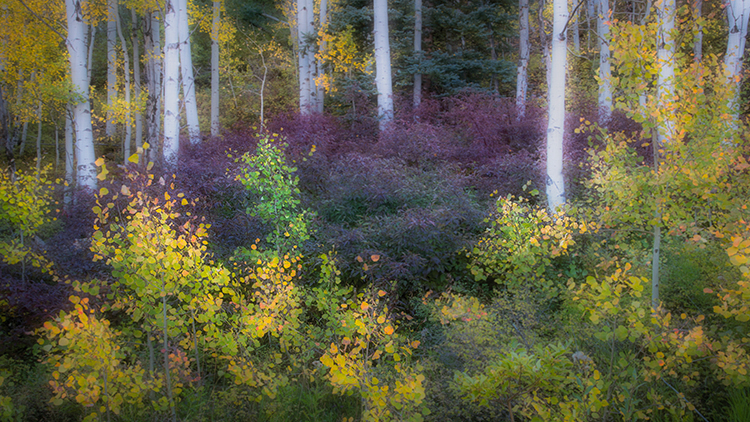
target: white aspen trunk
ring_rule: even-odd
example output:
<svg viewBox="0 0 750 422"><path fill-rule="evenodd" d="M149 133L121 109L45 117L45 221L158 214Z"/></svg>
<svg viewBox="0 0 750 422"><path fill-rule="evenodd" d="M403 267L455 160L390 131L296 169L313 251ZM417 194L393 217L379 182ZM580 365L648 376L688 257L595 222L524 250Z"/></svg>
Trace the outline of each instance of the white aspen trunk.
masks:
<svg viewBox="0 0 750 422"><path fill-rule="evenodd" d="M703 28L703 26L700 22L702 15L703 0L694 0L693 5L693 16L695 21L698 22L696 25L695 31L693 50L694 56L694 60L697 64L702 61Z"/></svg>
<svg viewBox="0 0 750 422"><path fill-rule="evenodd" d="M179 7L179 60L181 67L182 83L182 87L187 125L190 143L194 145L200 142L200 130L195 91L195 85L192 61L190 37L188 22L187 0L177 0Z"/></svg>
<svg viewBox="0 0 750 422"><path fill-rule="evenodd" d="M179 86L180 60L179 43L180 39L178 10L179 6L176 0L166 0L165 7L165 17L164 21L165 29L164 54L164 135L162 149L164 163L168 168L176 169L179 150L179 133L180 129L179 108Z"/></svg>
<svg viewBox="0 0 750 422"><path fill-rule="evenodd" d="M380 130L382 131L393 119L392 77L391 70L390 49L388 25L388 4L387 0L374 0L374 47L376 66L376 75L375 80L378 93L378 115Z"/></svg>
<svg viewBox="0 0 750 422"><path fill-rule="evenodd" d="M566 0L554 0L553 5L554 15L551 48L551 75L549 91L549 111L547 132L546 189L549 209L554 212L565 203L565 187L563 175L563 148L565 109L565 93L567 52L565 27L568 20L568 6Z"/></svg>
<svg viewBox="0 0 750 422"><path fill-rule="evenodd" d="M126 41L122 31L122 27L119 15L117 12L116 16L117 32L122 46L124 63L125 87L125 101L127 105L125 128L125 132L123 140L123 156L124 163L127 163L131 153L132 126L131 113L131 90L130 65Z"/></svg>
<svg viewBox="0 0 750 422"><path fill-rule="evenodd" d="M138 33L138 20L135 9L136 8L131 9L131 14L133 54L133 68L134 90L134 96L137 102L141 97L142 93L141 86L141 72L140 49ZM141 148L142 146L143 133L142 116L141 112L135 112L135 145L136 149Z"/></svg>
<svg viewBox="0 0 750 422"><path fill-rule="evenodd" d="M215 137L219 135L220 128L219 115L219 103L220 99L219 82L219 61L220 57L219 46L220 7L221 3L215 0L212 4L213 8L211 42L211 136Z"/></svg>
<svg viewBox="0 0 750 422"><path fill-rule="evenodd" d="M315 53L318 45L308 45L309 50L308 52L310 68L308 69L309 75L311 95L310 101L311 107L311 112L317 111L318 87L316 83L316 79L318 71L317 68L317 62L315 58ZM314 0L307 0L307 7L308 12L307 16L308 20L307 25L307 33L311 36L315 37L315 25L314 4Z"/></svg>
<svg viewBox="0 0 750 422"><path fill-rule="evenodd" d="M527 91L528 87L528 72L530 48L529 0L519 0L519 63L517 71L516 104L518 120L525 116Z"/></svg>
<svg viewBox="0 0 750 422"><path fill-rule="evenodd" d="M421 67L422 55L422 33L423 29L422 4L422 0L414 0L415 16L414 41L414 54ZM414 75L413 98L413 105L415 109L420 106L422 97L422 75L420 71L417 71Z"/></svg>
<svg viewBox="0 0 750 422"><path fill-rule="evenodd" d="M750 17L750 0L728 0L726 10L728 21L728 36L727 47L724 61L727 84L732 86L733 94L729 104L731 110L733 114L733 125L736 130L739 120L740 107L739 100L740 86L742 74L742 66L748 29L748 17Z"/></svg>
<svg viewBox="0 0 750 422"><path fill-rule="evenodd" d="M147 83L148 95L146 107L146 116L147 120L146 129L146 141L149 145L150 149L149 155L151 159L156 159L156 153L159 149L161 132L161 109L162 87L161 58L162 53L160 35L160 21L157 17L155 12L150 12L144 17L145 35L145 48L147 56Z"/></svg>
<svg viewBox="0 0 750 422"><path fill-rule="evenodd" d="M66 184L63 202L65 206L69 206L72 202L71 188L74 184L75 170L74 140L73 123L71 117L73 111L71 105L68 105L65 113L65 164L65 178Z"/></svg>
<svg viewBox="0 0 750 422"><path fill-rule="evenodd" d="M117 57L116 53L117 35L116 23L118 3L117 0L107 0L107 56L108 60L107 75L107 104L108 110L106 114L106 123L105 132L107 137L113 137L115 133L115 125L113 121L113 115L112 108L117 95L116 88L117 79L116 74Z"/></svg>
<svg viewBox="0 0 750 422"><path fill-rule="evenodd" d="M312 11L307 8L308 4L307 0L297 0L297 22L298 44L298 65L300 114L309 114L312 110L312 91L310 77L310 68L311 60L309 52L309 47L304 39L309 30L307 27L308 20L308 14L312 14Z"/></svg>
<svg viewBox="0 0 750 422"><path fill-rule="evenodd" d="M66 0L66 10L68 29L67 45L71 69L71 78L74 90L77 95L76 102L72 104L73 112L73 119L76 137L77 179L77 186L81 189L89 189L95 192L97 185L94 145L89 98L88 71L87 66L86 26L82 12L81 0Z"/></svg>
<svg viewBox="0 0 750 422"><path fill-rule="evenodd" d="M659 0L656 5L658 23L657 40L657 65L659 69L657 79L657 96L659 109L664 111L663 118L659 124L659 130L656 148L672 139L675 127L671 110L675 95L675 67L674 52L676 51L674 38L676 5L675 0Z"/></svg>
<svg viewBox="0 0 750 422"><path fill-rule="evenodd" d="M324 111L325 89L323 82L325 74L322 60L318 59L317 62L317 79L316 83L317 99L317 112L322 114ZM327 0L320 0L319 11L319 23L321 32L326 30L327 26ZM319 48L321 53L325 52L327 47L327 43L325 40L321 40Z"/></svg>
<svg viewBox="0 0 750 422"><path fill-rule="evenodd" d="M609 31L609 27L610 13L609 0L596 0L597 26L600 53L599 58L599 79L598 106L599 120L601 124L605 125L609 122L613 107L612 88L609 41L610 40Z"/></svg>

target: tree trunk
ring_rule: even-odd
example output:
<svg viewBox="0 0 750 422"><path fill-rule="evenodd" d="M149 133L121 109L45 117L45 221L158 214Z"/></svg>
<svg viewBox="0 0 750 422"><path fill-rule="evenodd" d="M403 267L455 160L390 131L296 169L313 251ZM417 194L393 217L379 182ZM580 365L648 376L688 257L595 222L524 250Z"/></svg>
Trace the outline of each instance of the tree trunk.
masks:
<svg viewBox="0 0 750 422"><path fill-rule="evenodd" d="M530 45L529 16L529 0L519 0L519 63L517 71L517 78L516 101L517 115L519 119L525 117L527 92L528 86L528 72Z"/></svg>
<svg viewBox="0 0 750 422"><path fill-rule="evenodd" d="M89 189L95 192L97 185L94 145L89 98L89 90L87 65L86 26L83 15L80 0L66 0L66 9L68 29L67 45L71 69L71 78L74 90L77 95L77 102L72 104L73 110L73 119L76 136L77 184L80 189Z"/></svg>
<svg viewBox="0 0 750 422"><path fill-rule="evenodd" d="M413 99L413 105L415 109L420 106L422 97L422 75L421 71L422 53L422 32L423 28L422 5L422 0L414 0L415 16L414 41L414 56L418 63L418 69L414 76Z"/></svg>
<svg viewBox="0 0 750 422"><path fill-rule="evenodd" d="M309 47L304 39L309 32L308 24L309 20L308 15L314 12L308 8L308 0L297 0L297 17L298 49L299 89L300 114L309 114L312 110L312 88L310 78L310 72L311 58L309 52Z"/></svg>
<svg viewBox="0 0 750 422"><path fill-rule="evenodd" d="M145 48L147 56L147 84L148 94L146 106L146 141L150 147L150 154L151 159L156 159L156 153L160 148L161 112L162 83L161 64L161 56L160 21L157 17L155 12L148 12L144 18L144 30Z"/></svg>
<svg viewBox="0 0 750 422"><path fill-rule="evenodd" d="M138 33L138 20L135 9L134 7L131 11L132 34L133 54L133 66L134 88L134 95L136 102L139 102L142 94L141 85L141 70L140 49ZM135 147L137 149L142 147L143 132L142 117L142 113L138 110L135 114Z"/></svg>
<svg viewBox="0 0 750 422"><path fill-rule="evenodd" d="M182 86L187 124L190 143L194 145L200 142L200 130L195 93L195 84L193 70L191 50L190 35L188 21L187 0L177 0L179 7L178 11L179 15L179 61L181 66Z"/></svg>
<svg viewBox="0 0 750 422"><path fill-rule="evenodd" d="M117 0L107 0L107 54L108 62L107 73L107 102L106 125L105 132L107 137L113 137L115 133L115 125L113 121L113 113L112 109L117 95L116 88L117 77L116 76L117 57L116 53L117 35L117 11L118 5Z"/></svg>
<svg viewBox="0 0 750 422"><path fill-rule="evenodd" d="M610 13L609 0L596 0L597 28L599 43L599 82L598 103L599 123L605 126L609 121L613 109L612 86L611 74L609 40L609 27Z"/></svg>
<svg viewBox="0 0 750 422"><path fill-rule="evenodd" d="M726 70L727 84L733 87L733 95L730 101L730 107L733 114L733 125L736 130L739 122L740 109L739 98L742 73L742 66L748 29L748 17L750 17L750 0L729 0L727 3L728 31L728 36L727 47L724 62Z"/></svg>
<svg viewBox="0 0 750 422"><path fill-rule="evenodd" d="M219 135L220 128L219 115L219 103L220 99L219 82L219 61L220 57L219 46L220 7L220 2L214 0L213 5L212 27L211 40L212 40L211 47L211 136L215 137Z"/></svg>
<svg viewBox="0 0 750 422"><path fill-rule="evenodd" d="M551 53L551 77L549 91L549 112L547 132L547 168L546 189L549 209L554 212L565 203L565 188L563 174L563 147L565 108L566 63L567 59L566 33L565 29L568 19L568 6L566 0L554 0L553 6L554 14Z"/></svg>
<svg viewBox="0 0 750 422"><path fill-rule="evenodd" d="M317 101L316 99L317 107L317 112L322 114L324 111L325 87L323 83L325 74L322 60L318 59L317 62L317 79L316 83ZM326 31L328 15L327 8L327 0L320 0L319 23L320 27L320 31ZM327 47L327 43L325 40L321 40L319 48L321 53L325 52Z"/></svg>
<svg viewBox="0 0 750 422"><path fill-rule="evenodd" d="M90 87L92 75L94 47L95 43L96 27L93 23L86 28L90 30L89 42L88 47L87 72L87 82Z"/></svg>
<svg viewBox="0 0 750 422"><path fill-rule="evenodd" d="M670 109L674 108L675 84L675 67L674 52L676 51L674 38L676 5L674 0L662 0L656 4L658 24L657 41L657 66L659 70L657 78L657 89L658 107L662 112L662 118L658 125L659 129L657 144L653 147L657 148L672 139L675 127Z"/></svg>
<svg viewBox="0 0 750 422"><path fill-rule="evenodd" d="M388 4L387 0L374 0L374 44L376 67L376 75L375 80L378 93L378 115L380 130L383 130L393 119L392 77L391 72L390 50L388 24Z"/></svg>
<svg viewBox="0 0 750 422"><path fill-rule="evenodd" d="M165 25L164 60L164 137L162 151L165 165L172 170L176 169L179 150L179 133L180 129L179 108L179 75L180 71L179 30L179 5L177 0L166 0L164 25Z"/></svg>
<svg viewBox="0 0 750 422"><path fill-rule="evenodd" d="M127 44L122 31L122 26L120 21L119 14L116 14L116 28L122 46L124 63L125 89L125 101L127 109L126 113L125 130L125 134L123 140L123 156L124 163L127 163L131 153L132 124L131 119L131 90L130 67L129 57L127 51Z"/></svg>

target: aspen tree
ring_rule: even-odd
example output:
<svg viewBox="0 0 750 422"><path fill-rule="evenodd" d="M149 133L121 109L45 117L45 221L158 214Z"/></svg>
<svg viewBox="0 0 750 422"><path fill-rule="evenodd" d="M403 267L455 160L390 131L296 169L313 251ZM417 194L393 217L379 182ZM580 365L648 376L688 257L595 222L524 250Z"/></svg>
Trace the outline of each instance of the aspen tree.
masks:
<svg viewBox="0 0 750 422"><path fill-rule="evenodd" d="M390 49L388 23L388 5L387 0L374 0L374 46L376 66L376 75L375 80L378 93L378 115L380 130L382 131L393 119L393 112L392 83Z"/></svg>
<svg viewBox="0 0 750 422"><path fill-rule="evenodd" d="M563 146L565 111L565 96L567 49L566 43L567 37L568 6L566 0L554 0L553 7L554 11L553 30L551 46L551 68L549 92L549 110L547 134L546 183L546 190L549 209L554 212L565 203L565 189L563 173Z"/></svg>

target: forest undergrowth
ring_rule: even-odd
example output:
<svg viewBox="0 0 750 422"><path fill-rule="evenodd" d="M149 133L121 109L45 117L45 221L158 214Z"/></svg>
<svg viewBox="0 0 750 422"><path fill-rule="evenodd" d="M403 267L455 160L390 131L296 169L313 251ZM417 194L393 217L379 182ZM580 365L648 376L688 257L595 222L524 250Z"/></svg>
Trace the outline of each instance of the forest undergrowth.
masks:
<svg viewBox="0 0 750 422"><path fill-rule="evenodd" d="M514 104L476 93L448 98L425 100L419 109L403 113L387 131L378 134L375 119L279 114L262 130L240 126L181 153L178 172L170 173L151 163L114 164L119 160L98 160L99 190L66 203L53 171L18 170L15 184L3 170L0 194L0 420L57 421L99 420L418 421L493 421L748 420L750 297L747 149L744 139L729 144L712 121L721 110L708 108L681 121L692 136L664 153L659 171L648 165L650 128L618 111L605 131L591 118L570 117L567 172L573 194L568 208L551 214L542 199L543 111L530 108L523 120L516 120ZM651 307L652 229L661 226L660 303Z"/></svg>

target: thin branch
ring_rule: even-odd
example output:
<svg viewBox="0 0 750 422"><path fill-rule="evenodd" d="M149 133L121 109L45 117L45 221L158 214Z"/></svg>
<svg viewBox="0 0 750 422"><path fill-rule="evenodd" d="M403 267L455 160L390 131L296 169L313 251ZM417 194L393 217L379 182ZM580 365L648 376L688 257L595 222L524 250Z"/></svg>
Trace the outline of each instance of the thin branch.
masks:
<svg viewBox="0 0 750 422"><path fill-rule="evenodd" d="M564 39L563 35L567 30L568 27L570 23L574 18L576 13L580 7L585 1L586 0L580 0L570 15L563 29L559 35L560 39Z"/></svg>
<svg viewBox="0 0 750 422"><path fill-rule="evenodd" d="M67 42L67 37L66 37L61 34L39 15L34 11L22 0L17 0L20 4L24 6L27 10L52 31L56 34L65 42Z"/></svg>

